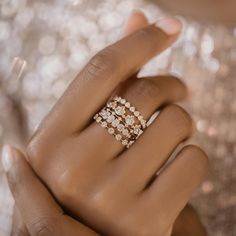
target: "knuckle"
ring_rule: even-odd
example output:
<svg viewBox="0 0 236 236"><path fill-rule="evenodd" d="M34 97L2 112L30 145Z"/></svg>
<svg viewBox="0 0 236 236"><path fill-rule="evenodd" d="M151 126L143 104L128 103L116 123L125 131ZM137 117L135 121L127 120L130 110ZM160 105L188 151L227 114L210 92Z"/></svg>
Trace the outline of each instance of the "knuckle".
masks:
<svg viewBox="0 0 236 236"><path fill-rule="evenodd" d="M83 191L77 191L78 187L74 180L73 175L68 172L66 172L60 176L55 183L56 187L55 188L56 194L59 200L64 203L68 203L72 200L76 198L75 197L79 199L82 199L82 197L78 195Z"/></svg>
<svg viewBox="0 0 236 236"><path fill-rule="evenodd" d="M136 96L141 97L145 100L145 99L149 99L150 101L150 97L152 100L156 100L157 97L162 97L162 91L158 85L158 84L153 81L146 79L138 79L136 83L133 86L135 87L131 90L133 94L136 98Z"/></svg>
<svg viewBox="0 0 236 236"><path fill-rule="evenodd" d="M95 78L100 78L105 79L103 78L108 78L120 67L119 63L118 54L116 50L112 46L107 48L106 48L101 51L94 56L89 62L87 66L85 68L85 73L89 76L86 76L92 79Z"/></svg>
<svg viewBox="0 0 236 236"><path fill-rule="evenodd" d="M106 212L105 210L104 213L109 211L109 209L107 208L109 208L108 204L106 203L111 202L111 198L109 198L107 193L104 189L102 190L98 190L92 194L90 201L92 206L97 210L101 212L106 208ZM114 204L109 204L109 205L113 205Z"/></svg>
<svg viewBox="0 0 236 236"><path fill-rule="evenodd" d="M154 52L157 46L157 40L156 42L157 36L156 38L156 33L153 29L152 27L144 27L134 33L133 36L136 41L139 42L140 45L145 44L148 42L148 47L145 48L148 50L150 50L150 53L153 53L153 50Z"/></svg>
<svg viewBox="0 0 236 236"><path fill-rule="evenodd" d="M174 104L169 106L165 109L165 114L167 119L170 123L171 125L175 127L176 132L180 132L178 133L185 136L190 136L192 133L193 127L193 123L192 119L188 113L182 108L179 106Z"/></svg>
<svg viewBox="0 0 236 236"><path fill-rule="evenodd" d="M95 190L89 194L89 207L91 207L95 212L99 212L99 213L103 219L108 220L112 223L118 222L116 221L119 220L124 211L122 205L117 204L117 199L111 189L105 188L100 188L96 190ZM112 215L112 219L111 221L111 217Z"/></svg>
<svg viewBox="0 0 236 236"><path fill-rule="evenodd" d="M31 223L32 232L33 231L35 236L44 236L55 235L56 228L56 224L55 219L52 219L48 217L43 217L45 218L40 218Z"/></svg>

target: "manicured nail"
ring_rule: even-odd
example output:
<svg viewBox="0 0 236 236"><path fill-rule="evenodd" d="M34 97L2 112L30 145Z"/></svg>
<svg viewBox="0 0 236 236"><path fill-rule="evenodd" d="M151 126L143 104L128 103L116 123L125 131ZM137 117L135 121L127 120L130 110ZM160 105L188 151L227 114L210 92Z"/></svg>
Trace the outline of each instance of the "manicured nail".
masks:
<svg viewBox="0 0 236 236"><path fill-rule="evenodd" d="M142 9L137 9L139 8L132 10L131 15L132 16L133 15L140 14L144 15L144 13Z"/></svg>
<svg viewBox="0 0 236 236"><path fill-rule="evenodd" d="M13 163L13 154L11 146L7 145L4 145L2 149L2 164L5 172L8 172L10 169Z"/></svg>
<svg viewBox="0 0 236 236"><path fill-rule="evenodd" d="M163 30L166 34L171 35L173 35L179 33L182 27L182 24L178 19L174 18L163 18L159 20L155 23L156 27L157 27Z"/></svg>

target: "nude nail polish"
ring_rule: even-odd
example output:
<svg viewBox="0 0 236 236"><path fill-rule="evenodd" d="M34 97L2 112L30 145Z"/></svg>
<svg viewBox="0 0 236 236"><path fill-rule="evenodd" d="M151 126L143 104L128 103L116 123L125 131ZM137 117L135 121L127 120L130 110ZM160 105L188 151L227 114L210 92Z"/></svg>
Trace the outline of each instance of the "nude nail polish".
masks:
<svg viewBox="0 0 236 236"><path fill-rule="evenodd" d="M156 22L155 25L157 27L164 31L165 33L169 35L173 35L179 33L181 31L182 25L182 24L178 19L174 18L162 18Z"/></svg>
<svg viewBox="0 0 236 236"><path fill-rule="evenodd" d="M2 162L3 168L5 172L8 172L12 165L13 161L13 157L12 148L8 145L4 145L2 149Z"/></svg>

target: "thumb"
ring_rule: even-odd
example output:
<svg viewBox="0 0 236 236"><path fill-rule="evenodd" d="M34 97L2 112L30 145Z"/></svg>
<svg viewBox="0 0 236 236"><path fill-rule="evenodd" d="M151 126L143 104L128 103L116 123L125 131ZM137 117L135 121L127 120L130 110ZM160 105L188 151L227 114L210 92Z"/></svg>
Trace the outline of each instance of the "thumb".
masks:
<svg viewBox="0 0 236 236"><path fill-rule="evenodd" d="M22 153L18 150L10 146L4 146L2 153L2 162L4 170L5 170L9 186L15 200L16 205L28 230L30 235L52 236L53 235L68 235L95 236L97 234L85 226L65 215L60 207L47 189L41 182L35 174Z"/></svg>

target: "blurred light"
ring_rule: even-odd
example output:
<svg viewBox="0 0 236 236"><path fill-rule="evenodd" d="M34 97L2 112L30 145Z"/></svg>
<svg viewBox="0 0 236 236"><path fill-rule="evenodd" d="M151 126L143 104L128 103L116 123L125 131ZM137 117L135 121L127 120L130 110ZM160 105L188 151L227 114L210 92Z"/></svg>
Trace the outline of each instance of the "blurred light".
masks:
<svg viewBox="0 0 236 236"><path fill-rule="evenodd" d="M5 1L1 2L1 16L4 17L10 17L14 15L18 10L26 5L27 1L28 0L8 0L10 1Z"/></svg>
<svg viewBox="0 0 236 236"><path fill-rule="evenodd" d="M196 28L192 26L188 26L190 27L187 27L185 33L185 37L184 37L186 41L194 41L196 38L197 37Z"/></svg>
<svg viewBox="0 0 236 236"><path fill-rule="evenodd" d="M208 122L205 120L199 120L196 125L197 126L197 130L200 132L206 132L206 131L208 127Z"/></svg>
<svg viewBox="0 0 236 236"><path fill-rule="evenodd" d="M37 65L38 71L41 76L45 82L49 84L56 79L65 72L66 68L65 66L66 66L64 59L61 55L53 55L49 56L46 56L41 58L38 63ZM48 89L50 90L49 87Z"/></svg>
<svg viewBox="0 0 236 236"><path fill-rule="evenodd" d="M197 48L196 47L193 43L187 42L186 42L183 47L183 53L187 56L191 57L195 56L197 52Z"/></svg>
<svg viewBox="0 0 236 236"><path fill-rule="evenodd" d="M87 60L87 54L82 53L84 52L78 51L76 51L72 53L69 58L68 63L69 67L74 70L77 71L83 66L84 66L84 65Z"/></svg>
<svg viewBox="0 0 236 236"><path fill-rule="evenodd" d="M206 182L203 182L202 187L201 187L203 192L207 194L213 191L214 187L212 182L208 181L204 181Z"/></svg>
<svg viewBox="0 0 236 236"><path fill-rule="evenodd" d="M218 60L214 58L210 58L204 62L206 63L205 64L206 66L209 70L210 71L213 73L215 73L219 70L220 66L220 64Z"/></svg>
<svg viewBox="0 0 236 236"><path fill-rule="evenodd" d="M23 80L22 86L23 92L25 95L27 99L34 99L40 95L40 91L39 82L40 82L37 74L31 72L27 74L26 74Z"/></svg>
<svg viewBox="0 0 236 236"><path fill-rule="evenodd" d="M9 23L4 21L0 21L0 42L2 41L6 41L10 36L11 31Z"/></svg>
<svg viewBox="0 0 236 236"><path fill-rule="evenodd" d="M55 82L52 87L52 92L53 96L57 98L58 99L63 93L66 87L66 82L62 80L59 80Z"/></svg>
<svg viewBox="0 0 236 236"><path fill-rule="evenodd" d="M51 36L45 36L41 38L39 42L39 52L44 55L50 54L55 51L56 42L55 38Z"/></svg>
<svg viewBox="0 0 236 236"><path fill-rule="evenodd" d="M83 0L67 0L69 5L75 6L79 5L83 3Z"/></svg>
<svg viewBox="0 0 236 236"><path fill-rule="evenodd" d="M92 51L95 52L99 51L100 50L104 47L105 47L106 43L106 39L105 39L104 35L100 35L94 34L96 35L91 35L91 36L88 41L88 44Z"/></svg>
<svg viewBox="0 0 236 236"><path fill-rule="evenodd" d="M105 30L111 30L109 29L113 28L120 26L123 22L123 19L121 15L119 13L115 12L108 12L108 13L101 16L99 20L99 24L102 29Z"/></svg>
<svg viewBox="0 0 236 236"><path fill-rule="evenodd" d="M202 54L206 55L210 55L213 52L214 48L214 41L212 37L213 36L208 35L210 34L205 34L202 39L201 48Z"/></svg>
<svg viewBox="0 0 236 236"><path fill-rule="evenodd" d="M15 18L15 22L18 26L16 27L21 27L23 28L28 26L31 21L34 17L34 13L33 8L28 7L24 7L26 8L21 9L18 13Z"/></svg>

